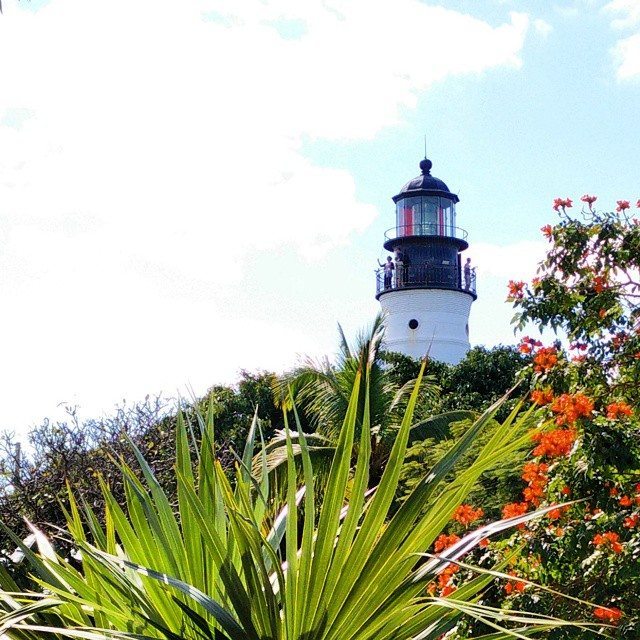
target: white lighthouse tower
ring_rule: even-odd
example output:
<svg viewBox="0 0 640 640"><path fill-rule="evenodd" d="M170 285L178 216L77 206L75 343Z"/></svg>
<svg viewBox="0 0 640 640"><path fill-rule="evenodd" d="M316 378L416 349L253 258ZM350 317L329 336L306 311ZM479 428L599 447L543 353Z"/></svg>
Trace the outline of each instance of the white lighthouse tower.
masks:
<svg viewBox="0 0 640 640"><path fill-rule="evenodd" d="M421 358L425 356L451 364L459 363L469 350L469 315L472 302L477 298L475 276L475 270L460 254L468 248L467 233L456 226L456 206L460 198L451 192L443 181L431 175L432 162L426 158L420 162L421 175L407 183L393 199L396 206L396 225L386 232L384 246L391 258L392 270L387 256L387 265L377 272L377 296L385 316L385 346L390 351L396 351L415 358Z"/></svg>

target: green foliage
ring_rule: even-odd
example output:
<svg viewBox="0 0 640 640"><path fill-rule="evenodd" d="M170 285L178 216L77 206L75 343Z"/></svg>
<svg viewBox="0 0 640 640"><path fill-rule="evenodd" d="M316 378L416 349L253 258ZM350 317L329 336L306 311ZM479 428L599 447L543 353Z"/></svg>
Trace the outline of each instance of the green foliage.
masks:
<svg viewBox="0 0 640 640"><path fill-rule="evenodd" d="M467 502L482 507L485 515L491 519L499 518L504 505L516 501L523 488L521 479L522 467L529 454L530 442L526 437L526 424L520 424L523 445L508 457L498 460L492 469L484 474L468 495ZM435 437L416 442L408 449L400 480L400 497L406 497L420 480L425 470L431 468L437 460L448 452L473 424L470 419L452 422L445 434L440 433ZM457 468L452 470L450 480L461 469L468 466L490 439L494 430L499 428L499 423L495 421L487 425L484 432L476 439L465 455L461 457Z"/></svg>
<svg viewBox="0 0 640 640"><path fill-rule="evenodd" d="M125 501L125 489L115 460L121 458L130 466L136 461L128 441L132 440L143 453L156 478L173 502L175 498L174 445L177 415L173 403L158 397L148 398L143 402L119 407L114 414L100 419L80 420L75 410L69 410L67 420L55 422L45 421L30 433L28 445L23 447L13 436L5 435L0 441L0 473L4 481L0 489L0 520L22 537L28 534L23 517L48 531L65 525L65 521L57 503L66 501L67 484L71 483L82 498L102 517L104 510L104 499L97 478L101 477L109 486L118 504L123 505ZM270 437L274 430L283 426L282 415L275 407L272 389L275 375L267 372L249 373L243 370L238 384L232 387L214 386L208 397L193 402L203 414L211 410L216 417L218 454L225 468L233 468L233 449L241 449L249 426L257 406L265 437ZM10 553L16 547L4 532L0 531L0 549ZM191 452L195 463L195 451Z"/></svg>
<svg viewBox="0 0 640 640"><path fill-rule="evenodd" d="M558 203L560 221L555 225L542 228L550 243L546 259L539 265L538 276L529 284L511 282L510 297L517 311L515 322L521 327L527 322L566 333L570 341L568 352L563 351L558 343L548 347L524 337L521 348L533 357L530 373L534 375L536 399L557 422L547 438L569 433L574 441L569 451L552 453L550 447L540 446L532 451L533 462L549 464L538 504L545 505L571 498L583 500L557 514L552 523L534 523L518 538L529 561L519 572L550 586L565 585L573 594L599 603L602 608L594 619L613 622L616 628L607 630L612 637L633 640L640 636L640 404L637 391L640 380L640 277L640 225L627 215L623 205L615 213L599 212L592 209L593 199L586 199L590 209L571 217L567 201ZM571 603L544 596L535 601L527 593L515 596L514 603L559 615L571 615ZM568 629L557 629L551 636L558 639L583 637Z"/></svg>
<svg viewBox="0 0 640 640"><path fill-rule="evenodd" d="M120 464L126 499L123 509L105 482L101 482L106 512L102 525L91 506L69 494L68 537L81 556L77 561L56 553L50 540L32 526L38 553L34 553L16 538L35 577L29 592L18 593L19 587L0 566L1 603L0 632L10 639L29 640L51 637L194 640L325 639L436 639L454 628L463 613L492 626L491 638L524 637L568 624L545 616L492 610L482 605L477 598L498 573L480 569L450 597L425 597L425 588L445 570L486 537L533 518L533 514L483 527L433 558L421 559L480 476L522 444L521 429L537 418L531 410L521 415L515 410L504 424L496 426L476 457L447 482L451 472L492 421L498 406L484 413L433 467L393 516L391 510L419 391L414 389L381 480L373 492L366 491L371 462L368 388L356 377L321 504L315 506L314 472L303 432L297 424L303 465L303 485L297 483L291 439L287 440L289 474L285 506L274 521L269 520L268 474L252 479L249 466L260 424L255 418L232 486L216 456L213 402L206 419L197 415L200 443L195 470L192 465L190 435L192 430L179 414L176 431L176 505L163 490L141 452L132 445L143 480L125 462ZM351 462L361 396L365 399L356 466Z"/></svg>

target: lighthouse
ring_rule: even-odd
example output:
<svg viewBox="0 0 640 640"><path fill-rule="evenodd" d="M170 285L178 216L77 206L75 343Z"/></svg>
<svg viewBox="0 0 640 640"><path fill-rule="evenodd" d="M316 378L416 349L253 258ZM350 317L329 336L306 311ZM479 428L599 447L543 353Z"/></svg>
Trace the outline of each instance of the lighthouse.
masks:
<svg viewBox="0 0 640 640"><path fill-rule="evenodd" d="M395 206L395 225L385 233L384 249L388 252L376 275L376 297L379 301L384 315L386 349L417 358L427 355L433 359L451 364L459 363L469 350L469 316L472 302L477 299L475 270L468 259L461 254L468 248L467 232L457 226L456 209L459 199L443 181L431 175L432 162L425 157L420 163L421 175L407 183L393 199Z"/></svg>

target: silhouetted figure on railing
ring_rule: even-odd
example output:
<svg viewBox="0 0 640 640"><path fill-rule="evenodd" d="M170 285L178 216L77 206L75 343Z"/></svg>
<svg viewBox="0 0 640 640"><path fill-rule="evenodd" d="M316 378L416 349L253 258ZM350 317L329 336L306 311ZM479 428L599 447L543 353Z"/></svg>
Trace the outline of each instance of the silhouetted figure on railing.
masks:
<svg viewBox="0 0 640 640"><path fill-rule="evenodd" d="M387 256L386 263L381 263L378 259L378 263L384 270L384 288L387 289L391 288L392 278L395 267L391 256Z"/></svg>
<svg viewBox="0 0 640 640"><path fill-rule="evenodd" d="M405 281L404 264L404 255L400 249L396 249L395 254L395 273L396 279L395 284L396 288L402 287Z"/></svg>
<svg viewBox="0 0 640 640"><path fill-rule="evenodd" d="M472 273L471 264L471 259L467 258L466 262L463 269L464 279L464 289L469 290L471 286L471 271Z"/></svg>

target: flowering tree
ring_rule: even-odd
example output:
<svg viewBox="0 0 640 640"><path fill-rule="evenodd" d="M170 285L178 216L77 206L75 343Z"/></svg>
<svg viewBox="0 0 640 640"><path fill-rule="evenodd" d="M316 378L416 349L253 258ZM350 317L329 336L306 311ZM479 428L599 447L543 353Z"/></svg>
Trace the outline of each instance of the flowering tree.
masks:
<svg viewBox="0 0 640 640"><path fill-rule="evenodd" d="M514 565L513 575L533 579L599 605L593 612L593 618L609 626L606 633L617 638L640 638L640 400L638 393L640 373L640 224L627 200L619 200L613 213L598 212L594 207L597 197L586 194L581 199L584 205L580 214L572 216L573 200L558 198L552 204L560 219L555 225L546 225L541 229L551 246L531 283L509 281L508 299L515 305L515 324L520 330L529 322L567 334L569 342L567 350L557 341L549 346L534 338L522 337L519 350L530 355L534 384L529 400L546 411L552 427L536 436L522 474L522 499L504 507L504 516L524 513L533 508L574 501L551 511L546 519L527 525L504 548L521 543L526 551ZM547 594L534 593L521 581L505 587L507 597L554 615L569 615L570 603ZM586 637L559 628L553 638Z"/></svg>

